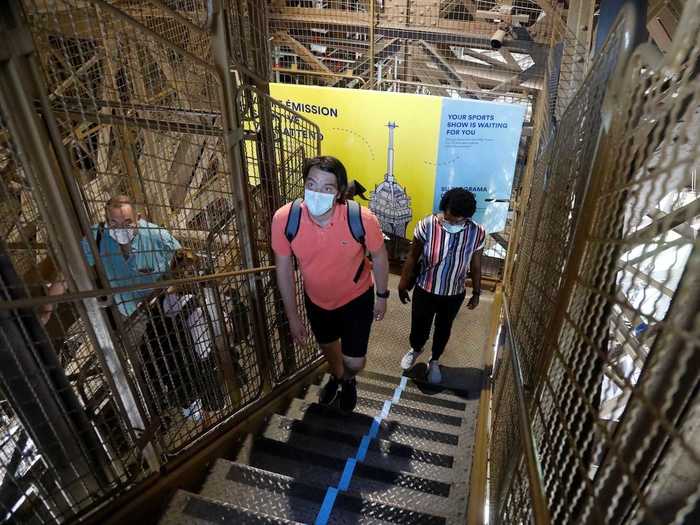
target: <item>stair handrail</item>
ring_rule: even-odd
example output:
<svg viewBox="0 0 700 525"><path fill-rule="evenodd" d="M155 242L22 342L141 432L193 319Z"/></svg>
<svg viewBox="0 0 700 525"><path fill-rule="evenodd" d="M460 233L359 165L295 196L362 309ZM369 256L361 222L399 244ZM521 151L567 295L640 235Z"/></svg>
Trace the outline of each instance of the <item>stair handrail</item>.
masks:
<svg viewBox="0 0 700 525"><path fill-rule="evenodd" d="M508 296L504 293L502 298L504 315L505 329L508 342L508 351L513 372L513 381L517 398L517 410L523 450L525 456L528 481L533 508L535 525L549 525L551 521L548 504L543 489L544 485L542 471L535 443L536 442L528 409L528 402L526 398L525 388L518 346L513 334L509 310Z"/></svg>

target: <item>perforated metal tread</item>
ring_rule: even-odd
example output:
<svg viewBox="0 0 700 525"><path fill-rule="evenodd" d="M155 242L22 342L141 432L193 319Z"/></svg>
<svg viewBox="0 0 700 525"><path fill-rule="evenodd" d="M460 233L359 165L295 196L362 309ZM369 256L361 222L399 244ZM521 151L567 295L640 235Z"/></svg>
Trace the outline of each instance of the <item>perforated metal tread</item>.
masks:
<svg viewBox="0 0 700 525"><path fill-rule="evenodd" d="M344 433L317 426L311 423L276 414L270 420L264 436L287 443L303 449L322 450L335 456L344 458L355 455L363 436ZM394 470L398 469L440 481L450 481L454 459L451 455L437 453L382 439L372 439L367 450L367 463Z"/></svg>
<svg viewBox="0 0 700 525"><path fill-rule="evenodd" d="M443 454L439 454L384 440L374 440L370 443L364 462L393 472L406 472L432 480L450 483L463 474L452 469L454 458ZM300 450L317 451L336 458L344 459L355 455L361 442L360 436L333 431L304 422L275 414L270 420L264 432L264 437L288 444Z"/></svg>
<svg viewBox="0 0 700 525"><path fill-rule="evenodd" d="M201 495L179 490L172 498L164 515L160 521L160 525L202 525L228 523L239 525L304 525L299 522L265 515L259 512L206 497Z"/></svg>
<svg viewBox="0 0 700 525"><path fill-rule="evenodd" d="M292 519L305 523L313 523L326 495L326 489L296 480L290 477L220 459L216 463L202 490L202 494L214 499L256 508L270 516ZM372 494L363 495L351 490L337 495L329 523L338 524L368 524L393 523L409 525L442 525L447 523L446 518L423 512L417 512L394 505L388 505L380 501Z"/></svg>
<svg viewBox="0 0 700 525"><path fill-rule="evenodd" d="M414 387L409 384L404 390L401 396L401 401L404 402L408 401L422 405L426 405L432 408L443 409L458 413L462 413L466 407L465 401L457 401L436 395L427 394ZM394 391L394 385L360 376L357 379L358 390L370 392L383 395L386 397L391 397Z"/></svg>
<svg viewBox="0 0 700 525"><path fill-rule="evenodd" d="M360 407L352 414L344 415L332 409L311 402L295 399L290 405L286 413L287 417L299 420L333 431L341 431L345 433L361 437L368 432L377 413L376 409L364 409ZM453 456L458 452L458 445L461 438L454 431L450 433L438 431L393 420L382 422L377 438L406 445L423 450Z"/></svg>
<svg viewBox="0 0 700 525"><path fill-rule="evenodd" d="M447 517L451 509L449 497L451 484L426 479L412 474L390 471L364 463L357 463L354 468L348 489L359 496L389 505L419 512L426 512ZM246 461L240 455L237 462L300 480L305 484L325 489L329 487L337 487L341 482L346 464L346 460L308 451L299 450L276 441L258 437L250 443L250 453L245 453Z"/></svg>
<svg viewBox="0 0 700 525"><path fill-rule="evenodd" d="M328 453L333 448L333 443L328 442L326 448L315 450L302 449L280 441L262 436L251 440L249 458L253 460L258 453L304 463L305 468L311 466L316 466L333 471L340 475L345 466L347 457L354 457L355 453L345 457L338 457ZM393 485L434 495L448 497L450 493L450 483L423 477L403 470L399 471L384 468L365 461L358 461L353 474L353 478L370 480L382 485ZM242 456L237 459L243 463ZM257 466L250 462L251 466Z"/></svg>
<svg viewBox="0 0 700 525"><path fill-rule="evenodd" d="M418 408L408 407L400 404L392 404L391 409L385 420L390 423L397 423L424 429L431 432L436 432L455 437L444 442L457 445L459 437L459 430L463 421L461 417L452 416ZM366 397L363 392L358 392L357 406L355 410L356 414L364 414L371 417L377 416L382 410L385 399L381 399ZM306 393L304 400L311 403L317 402L319 398L320 387L313 385Z"/></svg>
<svg viewBox="0 0 700 525"><path fill-rule="evenodd" d="M434 414L447 416L445 422L453 418L461 422L466 408L466 403L456 403L442 399L433 399L428 396L402 391L398 404L394 403L395 406L411 408L416 409ZM382 401L393 398L395 391L392 387L360 380L356 382L357 386L358 395L364 398L378 400ZM327 374L319 385L325 384L329 377Z"/></svg>
<svg viewBox="0 0 700 525"><path fill-rule="evenodd" d="M471 400L477 399L479 393L478 388L459 388L455 386L450 388L445 385L433 385L426 380L422 372L426 367L419 364L409 371L402 375L400 374L395 375L368 369L363 370L357 375L360 381L385 385L394 388L398 385L404 376L410 378L404 391L411 393L433 399L440 399L454 402L462 405Z"/></svg>

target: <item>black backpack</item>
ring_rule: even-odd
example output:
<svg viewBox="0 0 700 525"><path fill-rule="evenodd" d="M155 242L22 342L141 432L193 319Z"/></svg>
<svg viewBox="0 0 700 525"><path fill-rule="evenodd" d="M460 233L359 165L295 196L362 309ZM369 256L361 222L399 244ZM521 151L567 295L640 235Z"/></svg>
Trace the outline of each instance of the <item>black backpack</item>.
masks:
<svg viewBox="0 0 700 525"><path fill-rule="evenodd" d="M347 200L347 213L349 229L354 240L361 245L365 254L367 253L365 241L365 231L361 216L361 206L352 200ZM302 210L301 206L303 199L300 198L293 201L290 210L285 228L285 236L290 244L298 233L300 227L301 215ZM354 277L353 282L357 283L363 272L365 265L364 257Z"/></svg>

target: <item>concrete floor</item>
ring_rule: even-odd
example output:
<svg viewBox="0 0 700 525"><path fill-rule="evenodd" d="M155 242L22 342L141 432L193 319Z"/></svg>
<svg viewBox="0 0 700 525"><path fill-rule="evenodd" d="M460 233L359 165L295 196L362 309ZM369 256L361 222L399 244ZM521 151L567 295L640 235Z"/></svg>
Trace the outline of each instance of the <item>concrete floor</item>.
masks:
<svg viewBox="0 0 700 525"><path fill-rule="evenodd" d="M474 310L469 310L466 306L467 298L455 321L449 343L440 361L443 374L443 387L448 389L463 390L471 392L480 388L481 372L483 368L483 348L487 334L493 299L493 293L483 290L479 306ZM397 292L399 277L395 275L390 275L390 289L392 293L388 303L387 313L383 321L374 323L369 345L367 369L399 377L402 373L399 362L409 347L408 339L410 330L411 304L401 305ZM420 383L430 356L432 337L428 342L423 353L409 375Z"/></svg>

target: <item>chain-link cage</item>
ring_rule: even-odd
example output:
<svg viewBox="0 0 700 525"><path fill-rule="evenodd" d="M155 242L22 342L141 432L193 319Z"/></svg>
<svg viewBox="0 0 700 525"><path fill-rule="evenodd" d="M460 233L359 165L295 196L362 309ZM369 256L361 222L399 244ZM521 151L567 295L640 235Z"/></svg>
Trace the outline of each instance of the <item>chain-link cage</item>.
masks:
<svg viewBox="0 0 700 525"><path fill-rule="evenodd" d="M3 442L0 460L0 515L21 522L63 522L85 514L169 462L255 402L263 402L266 391L319 359L318 347L294 348L275 281L269 242L270 219L277 207L302 193L301 170L304 159L318 154L319 128L271 100L265 92L269 66L265 5L254 2L133 2L28 0L3 7L17 38L2 66L0 132L1 309Z"/></svg>
<svg viewBox="0 0 700 525"><path fill-rule="evenodd" d="M2 417L2 446L0 454L0 514L13 522L44 522L67 519L78 509L94 504L96 494L115 490L141 477L145 472L139 438L125 414L123 400L115 393L110 372L102 355L96 352L96 339L82 303L74 301L61 302L47 323L45 306L54 304L45 295L46 285L57 280L60 270L51 216L45 213L47 196L33 184L25 152L20 152L8 128L7 100L3 98L0 120L2 176L0 180L1 223L0 246L0 291L3 308L0 312L0 334Z"/></svg>
<svg viewBox="0 0 700 525"><path fill-rule="evenodd" d="M531 394L528 413L540 475L521 474L526 444L509 426L514 404L502 403L516 387L504 361L497 377L492 445L491 508L496 523L542 522L542 516L528 516L533 506L533 483L541 485L549 521L556 523L692 523L697 521L700 473L700 447L697 439L700 324L698 318L698 201L696 174L700 157L699 125L700 3L688 1L670 51L663 57L651 44L641 44L630 56L637 21L631 8L624 10L586 80L560 117L550 127L550 139L542 145L533 170L529 204L520 227L524 233L512 272L509 309L514 345L523 361L525 391Z"/></svg>
<svg viewBox="0 0 700 525"><path fill-rule="evenodd" d="M254 213L259 219L255 232L255 240L262 264L274 264L274 257L271 247L270 224L275 211L283 205L303 196L302 170L305 159L317 156L320 152L321 133L318 126L305 119L299 114L254 88L248 87L238 93L238 107L243 122L244 144L244 163L248 176ZM270 279L264 285L266 317L275 320L277 331L268 333L268 340L273 358L273 380L280 381L308 364L319 356L317 346L296 346L292 340L280 296L275 281ZM303 283L300 272L296 270L295 279L297 288L296 299L305 322Z"/></svg>

